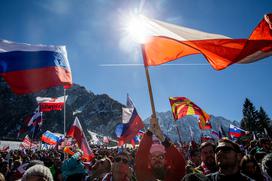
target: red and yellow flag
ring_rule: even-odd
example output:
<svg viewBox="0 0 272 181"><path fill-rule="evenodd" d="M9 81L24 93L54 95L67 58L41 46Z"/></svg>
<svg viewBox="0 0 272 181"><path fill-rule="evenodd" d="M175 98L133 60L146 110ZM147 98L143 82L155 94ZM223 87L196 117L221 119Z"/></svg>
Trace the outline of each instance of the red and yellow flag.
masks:
<svg viewBox="0 0 272 181"><path fill-rule="evenodd" d="M209 124L210 117L208 114L195 104L190 100L188 98L182 97L170 97L169 100L170 100L170 104L171 106L174 119L177 120L185 116L190 115L198 115L199 117L199 125L200 129L210 129L211 127L210 122Z"/></svg>

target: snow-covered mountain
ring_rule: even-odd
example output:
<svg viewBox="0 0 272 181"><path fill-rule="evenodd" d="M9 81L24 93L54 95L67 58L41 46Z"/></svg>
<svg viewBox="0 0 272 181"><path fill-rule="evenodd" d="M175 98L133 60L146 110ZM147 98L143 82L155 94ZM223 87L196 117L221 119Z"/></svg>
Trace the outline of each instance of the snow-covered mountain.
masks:
<svg viewBox="0 0 272 181"><path fill-rule="evenodd" d="M196 141L200 141L201 134L209 136L216 138L215 134L211 134L211 131L205 130L200 130L198 124L198 120L196 117L192 116L187 116L175 122L173 118L172 112L168 111L166 112L161 112L156 114L158 119L159 125L160 125L162 129L164 134L174 141L179 141L178 131L176 130L179 130L181 141L187 142L193 139ZM233 122L222 117L219 117L211 115L211 121L212 129L218 132L221 126L226 134L227 132L228 134L229 125L230 123L235 125L239 124L237 122ZM149 122L150 118L148 118L144 120L144 121L147 127L149 127Z"/></svg>

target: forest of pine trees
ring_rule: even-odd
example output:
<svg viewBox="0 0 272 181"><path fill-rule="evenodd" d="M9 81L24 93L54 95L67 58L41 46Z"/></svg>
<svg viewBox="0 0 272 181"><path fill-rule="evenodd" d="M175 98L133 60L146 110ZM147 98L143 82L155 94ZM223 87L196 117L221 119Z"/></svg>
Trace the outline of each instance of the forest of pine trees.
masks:
<svg viewBox="0 0 272 181"><path fill-rule="evenodd" d="M247 97L243 105L243 117L241 121L241 128L250 132L253 133L259 137L269 136L271 139L272 134L272 130L271 121L269 117L263 108L261 106L258 111L252 103Z"/></svg>

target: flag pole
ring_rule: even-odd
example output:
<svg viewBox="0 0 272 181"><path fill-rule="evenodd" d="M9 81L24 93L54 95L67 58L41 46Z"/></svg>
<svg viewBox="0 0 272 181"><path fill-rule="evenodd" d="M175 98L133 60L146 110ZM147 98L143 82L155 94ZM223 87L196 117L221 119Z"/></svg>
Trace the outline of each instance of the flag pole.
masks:
<svg viewBox="0 0 272 181"><path fill-rule="evenodd" d="M66 88L64 87L63 86L64 90L64 129L63 127L64 131L64 138L66 135Z"/></svg>
<svg viewBox="0 0 272 181"><path fill-rule="evenodd" d="M148 86L149 94L151 105L152 113L151 120L153 119L154 122L151 122L150 120L150 125L153 126L151 127L159 130L153 130L156 131L154 132L159 131L159 135L156 134L157 137L162 141L163 141L163 136L159 125L157 120L155 108L153 96L151 83L149 73L148 67L146 66L144 66L145 70L146 77ZM144 49L144 45L141 45L141 48L143 59L146 60L146 55Z"/></svg>
<svg viewBox="0 0 272 181"><path fill-rule="evenodd" d="M179 138L180 144L183 143L181 141L181 137L179 129L176 123L176 127Z"/></svg>

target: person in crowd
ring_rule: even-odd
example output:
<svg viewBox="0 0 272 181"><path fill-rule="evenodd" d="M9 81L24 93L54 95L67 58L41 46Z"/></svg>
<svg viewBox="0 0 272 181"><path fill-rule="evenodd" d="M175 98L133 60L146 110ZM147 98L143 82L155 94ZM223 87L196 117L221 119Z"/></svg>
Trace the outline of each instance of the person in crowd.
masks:
<svg viewBox="0 0 272 181"><path fill-rule="evenodd" d="M239 145L229 140L225 139L223 140L219 140L218 146L216 147L215 152L215 157L216 165L217 163L219 169L218 172L217 172L207 175L208 178L213 181L233 181L231 180L247 181L254 180L240 172L240 170L241 152Z"/></svg>
<svg viewBox="0 0 272 181"><path fill-rule="evenodd" d="M123 150L124 151L120 151L114 159L113 163L112 164L111 172L107 173L103 179L101 180L104 181L130 181L132 180L133 172L132 168L129 165L130 161L130 157L129 153Z"/></svg>
<svg viewBox="0 0 272 181"><path fill-rule="evenodd" d="M198 171L195 168L200 165L201 162L200 153L199 149L195 148L193 149L189 149L189 160L187 161L186 170L186 174L190 173L194 173Z"/></svg>
<svg viewBox="0 0 272 181"><path fill-rule="evenodd" d="M82 157L83 153L81 150L77 150L77 152L69 158L65 160L64 161L61 168L63 179L65 181L72 180L74 179L78 181L84 180L86 175L87 175L87 170L86 170L84 165L81 160L81 155Z"/></svg>
<svg viewBox="0 0 272 181"><path fill-rule="evenodd" d="M270 153L271 152L271 148L270 141L269 140L265 138L261 138L259 141L259 147L266 153Z"/></svg>
<svg viewBox="0 0 272 181"><path fill-rule="evenodd" d="M112 163L110 159L106 157L104 158L103 158L95 162L95 163L91 168L91 172L89 178L88 176L88 180L93 181L101 181L107 173L109 173L111 170Z"/></svg>
<svg viewBox="0 0 272 181"><path fill-rule="evenodd" d="M166 138L161 144L157 142L154 143L152 140L153 133L151 131L147 131L143 136L138 149L135 160L135 164L136 177L138 181L150 181L157 180L172 181L181 180L185 173L185 161L182 155L172 143Z"/></svg>
<svg viewBox="0 0 272 181"><path fill-rule="evenodd" d="M263 158L261 166L263 174L265 178L264 180L267 181L271 181L272 179L272 153L267 154L264 158Z"/></svg>
<svg viewBox="0 0 272 181"><path fill-rule="evenodd" d="M261 170L257 162L253 156L251 155L245 155L242 159L240 164L241 172L253 179L257 181L263 181L263 176L261 172Z"/></svg>
<svg viewBox="0 0 272 181"><path fill-rule="evenodd" d="M36 165L35 165L26 170L26 171L23 176L21 180L24 181L53 181L53 177L48 167L47 167L43 165L38 164Z"/></svg>
<svg viewBox="0 0 272 181"><path fill-rule="evenodd" d="M9 165L8 161L4 160L6 161L3 161L0 165L0 173L2 173L6 179L7 177L8 179L10 172Z"/></svg>
<svg viewBox="0 0 272 181"><path fill-rule="evenodd" d="M5 181L5 178L3 174L1 172L0 174L0 181Z"/></svg>
<svg viewBox="0 0 272 181"><path fill-rule="evenodd" d="M218 169L215 162L215 145L213 143L209 142L203 142L200 146L200 154L201 162L200 166L196 167L197 172L202 173L204 175L206 175L217 171Z"/></svg>

